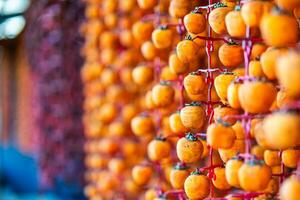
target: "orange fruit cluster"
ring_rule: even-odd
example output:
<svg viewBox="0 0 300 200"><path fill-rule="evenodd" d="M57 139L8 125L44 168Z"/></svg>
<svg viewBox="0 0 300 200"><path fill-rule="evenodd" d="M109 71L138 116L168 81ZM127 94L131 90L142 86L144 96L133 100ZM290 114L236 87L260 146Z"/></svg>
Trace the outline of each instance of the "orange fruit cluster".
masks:
<svg viewBox="0 0 300 200"><path fill-rule="evenodd" d="M107 199L143 199L147 200L178 199L226 199L230 200L251 199L269 199L300 200L300 85L299 19L300 15L300 0L258 0L246 1L224 0L220 2L191 0L86 0L86 20L81 31L86 40L81 52L86 61L81 71L85 98L83 123L87 140L85 144L87 170L85 174L86 181L85 194L90 200Z"/></svg>

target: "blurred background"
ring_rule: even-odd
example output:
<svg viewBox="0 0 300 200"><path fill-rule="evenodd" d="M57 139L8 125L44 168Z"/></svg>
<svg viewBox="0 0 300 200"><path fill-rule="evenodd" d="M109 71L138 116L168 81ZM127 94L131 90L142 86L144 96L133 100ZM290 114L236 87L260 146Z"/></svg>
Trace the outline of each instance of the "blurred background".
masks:
<svg viewBox="0 0 300 200"><path fill-rule="evenodd" d="M82 100L80 74L80 69L82 62L79 51L83 41L78 31L83 18L83 3L79 0L0 0L0 196L0 200L69 199L84 199L81 189L83 182L83 134L81 122L81 106Z"/></svg>

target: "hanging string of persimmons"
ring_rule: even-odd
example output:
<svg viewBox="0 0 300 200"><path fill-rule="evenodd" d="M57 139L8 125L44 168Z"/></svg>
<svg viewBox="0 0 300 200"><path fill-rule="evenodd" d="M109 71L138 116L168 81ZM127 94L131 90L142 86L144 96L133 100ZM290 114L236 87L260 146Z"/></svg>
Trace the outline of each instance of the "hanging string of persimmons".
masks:
<svg viewBox="0 0 300 200"><path fill-rule="evenodd" d="M224 0L220 2L192 0L86 0L86 20L82 26L81 32L86 40L81 52L85 59L85 63L81 71L85 97L83 122L86 136L85 149L86 153L85 194L90 200L115 199L141 199L150 200L177 199L252 200L271 199L296 200L300 199L300 67L299 34L300 2L296 0L286 0L264 1L260 0L246 1Z"/></svg>

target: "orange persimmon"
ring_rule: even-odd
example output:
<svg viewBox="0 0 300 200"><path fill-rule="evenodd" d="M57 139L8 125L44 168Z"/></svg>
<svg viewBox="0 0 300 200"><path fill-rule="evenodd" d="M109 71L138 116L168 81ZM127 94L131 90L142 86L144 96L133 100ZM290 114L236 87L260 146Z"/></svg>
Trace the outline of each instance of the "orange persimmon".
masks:
<svg viewBox="0 0 300 200"><path fill-rule="evenodd" d="M226 15L225 20L226 28L229 35L233 37L245 37L246 33L246 26L242 17L241 11L240 10L238 5L234 11L231 11Z"/></svg>
<svg viewBox="0 0 300 200"><path fill-rule="evenodd" d="M181 41L177 44L176 51L178 57L182 62L187 63L188 63L197 59L198 53L198 48L199 48L195 42L194 41L193 42L191 37L187 37L185 40Z"/></svg>
<svg viewBox="0 0 300 200"><path fill-rule="evenodd" d="M178 112L171 114L169 118L169 122L170 128L174 133L182 133L180 134L187 132L188 130L183 124L180 117L180 113Z"/></svg>
<svg viewBox="0 0 300 200"><path fill-rule="evenodd" d="M170 154L171 150L171 146L170 143L163 138L157 137L148 144L147 150L148 156L151 161L160 161L165 158L167 158Z"/></svg>
<svg viewBox="0 0 300 200"><path fill-rule="evenodd" d="M241 188L247 191L252 192L256 192L260 191L264 189L268 186L268 184L271 179L271 175L272 175L270 167L269 167L259 160L249 160L251 161L246 161L240 168L238 173L239 181Z"/></svg>
<svg viewBox="0 0 300 200"><path fill-rule="evenodd" d="M232 81L236 78L235 74L234 74L230 72L223 72L223 73L219 75L215 78L214 85L216 89L217 94L220 98L223 103L226 104L227 102L227 96L228 88Z"/></svg>
<svg viewBox="0 0 300 200"><path fill-rule="evenodd" d="M241 11L242 16L244 21L247 26L254 27L259 27L262 16L263 15L264 3L263 1L259 1L255 0L256 1L251 1L247 2L242 6Z"/></svg>
<svg viewBox="0 0 300 200"><path fill-rule="evenodd" d="M271 166L273 166L280 165L281 161L279 153L279 151L273 150L268 150L268 149L264 151L264 160L266 164L266 165Z"/></svg>
<svg viewBox="0 0 300 200"><path fill-rule="evenodd" d="M252 60L251 62L250 60L249 67L249 75L255 77L263 77L265 76L263 71L262 69L261 62L258 60Z"/></svg>
<svg viewBox="0 0 300 200"><path fill-rule="evenodd" d="M180 117L183 125L187 128L194 130L200 130L203 126L204 125L206 120L205 116L205 112L203 108L200 104L196 103L192 103L185 106L185 107L180 110Z"/></svg>
<svg viewBox="0 0 300 200"><path fill-rule="evenodd" d="M276 97L277 91L275 87L272 83L256 80L258 81L247 81L242 84L239 88L239 100L242 108L246 111L252 113L263 113L268 112L270 108Z"/></svg>
<svg viewBox="0 0 300 200"><path fill-rule="evenodd" d="M282 56L277 60L276 67L276 72L279 82L283 87L284 88L287 95L293 97L300 97L300 89L299 85L300 75L300 56L299 52L292 51Z"/></svg>
<svg viewBox="0 0 300 200"><path fill-rule="evenodd" d="M144 42L150 39L151 37L152 32L154 28L153 23L149 21L137 21L137 22L133 24L132 29L132 33L135 39L139 42Z"/></svg>
<svg viewBox="0 0 300 200"><path fill-rule="evenodd" d="M231 125L235 123L236 121L236 119L234 118L230 118L230 115L238 115L239 113L239 111L230 107L226 106L219 106L214 108L214 120L217 121L219 120L217 119L220 119L225 122L230 124ZM229 117L226 117L227 116Z"/></svg>
<svg viewBox="0 0 300 200"><path fill-rule="evenodd" d="M281 157L283 164L287 167L291 168L295 168L297 167L298 161L300 157L300 150L298 149L287 149L282 152L282 159Z"/></svg>
<svg viewBox="0 0 300 200"><path fill-rule="evenodd" d="M227 7L226 4L224 4L220 3L214 7L216 8L214 9L210 12L208 20L209 24L214 32L218 34L223 34L227 33L226 25L225 24L225 18L228 12L229 13L231 10L231 8Z"/></svg>
<svg viewBox="0 0 300 200"><path fill-rule="evenodd" d="M180 60L176 53L172 53L169 57L169 67L172 72L178 75L186 73L189 69L189 68L188 64L185 63Z"/></svg>
<svg viewBox="0 0 300 200"><path fill-rule="evenodd" d="M152 60L157 56L158 52L157 48L155 46L152 41L147 41L143 43L141 47L141 52L145 59L150 60Z"/></svg>
<svg viewBox="0 0 300 200"><path fill-rule="evenodd" d="M203 150L203 146L201 141L195 136L191 133L188 133L186 136L178 140L176 147L177 156L180 161L186 163L193 163L199 161L201 157Z"/></svg>
<svg viewBox="0 0 300 200"><path fill-rule="evenodd" d="M209 193L210 181L208 177L204 175L202 175L198 172L195 172L193 173L187 177L184 183L184 190L186 194L189 199L203 199L209 195Z"/></svg>
<svg viewBox="0 0 300 200"><path fill-rule="evenodd" d="M239 109L241 108L238 96L239 86L240 88L240 83L235 83L233 80L229 85L227 89L227 99L228 103L232 108Z"/></svg>
<svg viewBox="0 0 300 200"><path fill-rule="evenodd" d="M285 149L294 147L300 144L300 117L298 114L291 111L286 112L284 111L280 111L282 112L277 112L270 115L263 119L262 128L265 135L265 137L269 144L273 149Z"/></svg>
<svg viewBox="0 0 300 200"><path fill-rule="evenodd" d="M292 175L292 176L285 180L282 185L280 189L279 195L281 200L297 200L299 199L300 189L300 181L299 177L296 176L298 175Z"/></svg>
<svg viewBox="0 0 300 200"><path fill-rule="evenodd" d="M243 161L239 160L239 159L235 157L227 161L227 162L225 166L225 175L226 179L229 184L230 185L234 187L238 188L240 187L239 178L239 170L243 164Z"/></svg>
<svg viewBox="0 0 300 200"><path fill-rule="evenodd" d="M154 7L157 3L157 0L137 0L138 6L143 9L150 9Z"/></svg>
<svg viewBox="0 0 300 200"><path fill-rule="evenodd" d="M244 59L244 52L242 46L235 42L231 41L231 42L223 44L219 49L218 55L221 62L225 67L236 67L243 63Z"/></svg>
<svg viewBox="0 0 300 200"><path fill-rule="evenodd" d="M262 54L260 58L261 67L263 72L266 76L268 79L273 80L277 78L276 75L276 67L277 59L282 56L286 54L287 50L283 48L270 48Z"/></svg>
<svg viewBox="0 0 300 200"><path fill-rule="evenodd" d="M165 82L160 82L160 84L155 85L152 89L152 98L155 105L159 107L164 107L168 106L172 104L174 100L175 92L173 88L170 84L171 83Z"/></svg>
<svg viewBox="0 0 300 200"><path fill-rule="evenodd" d="M214 169L214 172L216 176L216 179L212 179L214 180L212 182L214 186L218 189L223 190L227 190L231 188L231 186L227 181L225 174L225 168L219 167L218 167Z"/></svg>
<svg viewBox="0 0 300 200"><path fill-rule="evenodd" d="M205 87L205 77L204 79L203 75L195 73L191 73L185 77L183 82L185 90L190 94L195 95L199 94L204 91Z"/></svg>
<svg viewBox="0 0 300 200"><path fill-rule="evenodd" d="M234 130L228 125L223 122L221 123L213 123L208 126L207 131L207 144L211 146L212 148L216 149L220 148L224 149L228 149L232 147L234 143L235 137L236 139L235 135Z"/></svg>
<svg viewBox="0 0 300 200"><path fill-rule="evenodd" d="M166 26L160 26L152 32L152 40L155 47L159 49L164 49L170 47L172 43L172 39L173 35L172 30L171 30Z"/></svg>
<svg viewBox="0 0 300 200"><path fill-rule="evenodd" d="M132 172L132 177L135 183L139 185L143 185L147 184L150 180L152 176L153 170L150 166L142 165L137 165L133 167Z"/></svg>
<svg viewBox="0 0 300 200"><path fill-rule="evenodd" d="M291 15L283 13L279 11L274 11L268 15L265 15L262 19L260 26L261 33L264 40L265 40L266 44L277 47L291 46L296 44L299 38L299 26L296 19Z"/></svg>
<svg viewBox="0 0 300 200"><path fill-rule="evenodd" d="M190 174L189 169L187 166L182 165L179 163L171 169L170 176L170 182L173 188L176 189L183 189L184 187L184 183L186 179L189 175Z"/></svg>
<svg viewBox="0 0 300 200"><path fill-rule="evenodd" d="M140 65L136 67L135 67L132 72L132 77L134 82L140 85L144 85L148 84L153 81L154 77L154 75L153 68L149 66L144 65Z"/></svg>
<svg viewBox="0 0 300 200"><path fill-rule="evenodd" d="M206 29L206 21L205 16L202 12L197 9L195 9L190 13L186 15L185 16L183 20L185 26L188 32L195 34L198 34L202 32Z"/></svg>
<svg viewBox="0 0 300 200"><path fill-rule="evenodd" d="M135 117L134 117L131 122L131 128L134 134L138 136L143 136L148 135L153 133L155 129L154 121L153 120L150 116L144 115L139 115Z"/></svg>

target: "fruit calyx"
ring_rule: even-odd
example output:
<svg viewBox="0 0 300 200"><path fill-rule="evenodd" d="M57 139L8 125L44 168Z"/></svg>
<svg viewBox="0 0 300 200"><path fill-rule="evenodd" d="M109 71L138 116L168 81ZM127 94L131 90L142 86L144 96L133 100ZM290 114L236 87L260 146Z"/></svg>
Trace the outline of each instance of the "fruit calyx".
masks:
<svg viewBox="0 0 300 200"><path fill-rule="evenodd" d="M162 141L166 141L166 138L160 135L159 135L155 137L155 140Z"/></svg>
<svg viewBox="0 0 300 200"><path fill-rule="evenodd" d="M240 11L241 10L241 6L240 5L236 5L234 9L236 11Z"/></svg>
<svg viewBox="0 0 300 200"><path fill-rule="evenodd" d="M217 8L227 7L227 4L219 2L215 4L214 6L215 10Z"/></svg>
<svg viewBox="0 0 300 200"><path fill-rule="evenodd" d="M285 10L280 8L281 7L276 6L275 5L271 11L271 14L277 15L281 15L282 14L283 15L292 16L290 12L289 14L289 12Z"/></svg>
<svg viewBox="0 0 300 200"><path fill-rule="evenodd" d="M245 164L252 166L254 166L261 165L259 166L265 165L265 162L263 160L259 160L255 158L252 159L247 161L245 161Z"/></svg>
<svg viewBox="0 0 300 200"><path fill-rule="evenodd" d="M243 161L243 159L242 158L238 156L239 152L238 154L231 158L230 160L234 160Z"/></svg>
<svg viewBox="0 0 300 200"><path fill-rule="evenodd" d="M170 86L171 84L171 82L169 81L160 81L160 83L158 84L165 86Z"/></svg>
<svg viewBox="0 0 300 200"><path fill-rule="evenodd" d="M160 30L167 30L168 29L168 25L159 25L158 28Z"/></svg>
<svg viewBox="0 0 300 200"><path fill-rule="evenodd" d="M202 175L202 174L199 169L196 169L196 170L190 173L190 175Z"/></svg>
<svg viewBox="0 0 300 200"><path fill-rule="evenodd" d="M189 169L189 165L188 167L185 163L179 162L173 167L173 168L177 170L185 170Z"/></svg>
<svg viewBox="0 0 300 200"><path fill-rule="evenodd" d="M198 14L202 14L202 11L200 9L202 8L198 7L195 7L193 11L191 11L191 13Z"/></svg>
<svg viewBox="0 0 300 200"><path fill-rule="evenodd" d="M193 41L193 40L192 36L188 34L188 35L185 36L185 40L188 40Z"/></svg>
<svg viewBox="0 0 300 200"><path fill-rule="evenodd" d="M229 45L239 45L237 42L232 39L229 39L227 43Z"/></svg>
<svg viewBox="0 0 300 200"><path fill-rule="evenodd" d="M201 102L197 102L195 101L188 104L185 104L185 106L201 106L202 105Z"/></svg>
<svg viewBox="0 0 300 200"><path fill-rule="evenodd" d="M185 137L188 141L197 141L198 139L193 133L189 132L188 132Z"/></svg>
<svg viewBox="0 0 300 200"><path fill-rule="evenodd" d="M223 118L220 117L216 120L217 124L220 124L226 127L230 127L231 125L231 124L221 119Z"/></svg>
<svg viewBox="0 0 300 200"><path fill-rule="evenodd" d="M190 72L189 75L198 76L200 76L200 71L192 71L194 72Z"/></svg>

